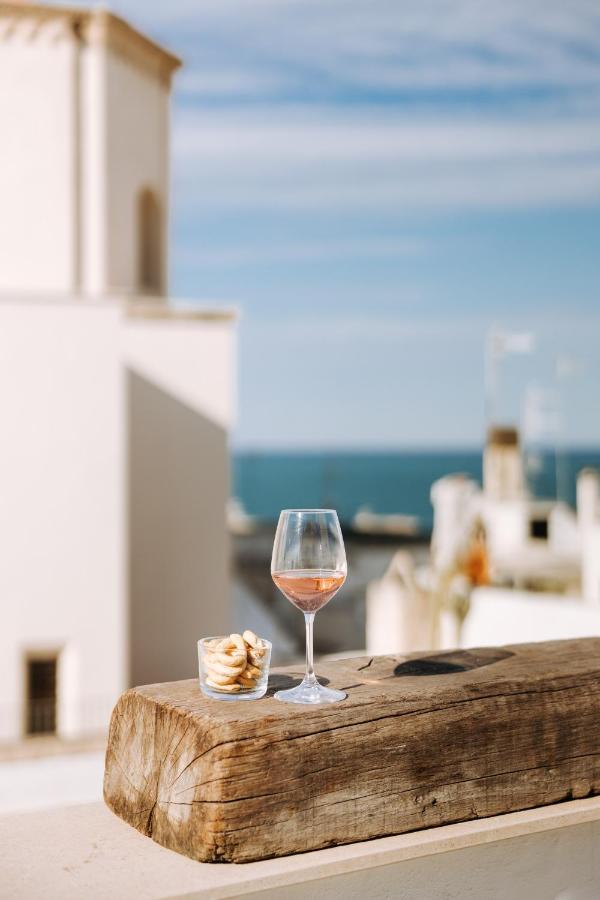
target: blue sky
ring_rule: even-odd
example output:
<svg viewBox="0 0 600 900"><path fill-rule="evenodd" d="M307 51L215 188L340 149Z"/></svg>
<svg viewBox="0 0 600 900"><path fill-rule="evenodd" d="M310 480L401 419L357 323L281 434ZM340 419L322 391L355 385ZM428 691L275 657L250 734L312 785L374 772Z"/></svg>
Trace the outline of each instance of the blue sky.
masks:
<svg viewBox="0 0 600 900"><path fill-rule="evenodd" d="M491 325L536 331L534 355L504 361L502 403L515 417L526 388L558 396L554 371L559 353L580 360L558 390L569 443L600 445L600 5L584 0L489 0L173 0L169 3L124 0L114 8L183 57L186 66L176 79L173 118L172 292L174 297L239 306L239 414L234 439L239 446L274 447L466 446L479 443L483 430L483 340Z"/></svg>

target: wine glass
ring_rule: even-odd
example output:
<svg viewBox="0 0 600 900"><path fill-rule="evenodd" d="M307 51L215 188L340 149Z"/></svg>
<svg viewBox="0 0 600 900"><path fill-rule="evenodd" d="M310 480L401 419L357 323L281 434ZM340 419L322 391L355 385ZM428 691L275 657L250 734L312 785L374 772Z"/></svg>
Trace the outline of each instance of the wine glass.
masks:
<svg viewBox="0 0 600 900"><path fill-rule="evenodd" d="M313 623L315 615L337 592L346 579L347 565L342 533L336 511L325 509L291 509L280 512L273 550L271 572L274 582L287 599L304 613L306 628L306 673L301 684L291 689L278 691L274 698L284 701L305 704L329 703L343 700L347 696L344 692L325 687L318 682L313 669Z"/></svg>

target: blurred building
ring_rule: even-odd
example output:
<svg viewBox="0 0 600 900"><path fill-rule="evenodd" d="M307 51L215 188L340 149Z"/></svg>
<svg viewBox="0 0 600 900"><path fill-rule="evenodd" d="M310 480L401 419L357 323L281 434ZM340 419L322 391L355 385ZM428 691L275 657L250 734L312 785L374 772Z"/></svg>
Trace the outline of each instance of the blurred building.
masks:
<svg viewBox="0 0 600 900"><path fill-rule="evenodd" d="M2 434L0 445L0 576L2 623L0 631L0 741L47 731L70 737L104 726L115 698L127 685L194 675L196 638L228 628L228 546L224 509L229 491L227 443L232 411L234 352L233 315L225 311L175 308L167 301L169 178L169 101L172 77L180 61L116 16L102 10L0 3L0 387Z"/></svg>
<svg viewBox="0 0 600 900"><path fill-rule="evenodd" d="M483 458L483 487L465 474L446 475L434 482L431 489L434 523L428 564L417 566L407 553L396 553L383 577L372 580L367 591L366 652L382 654L457 647L476 647L532 641L595 636L600 632L600 472L584 468L577 477L577 502L575 510L561 501L532 499L527 489L518 432L512 427L490 428Z"/></svg>
<svg viewBox="0 0 600 900"><path fill-rule="evenodd" d="M600 602L600 577L591 574L599 551L597 527L600 516L596 473L585 471L579 474L576 512L562 501L535 499L527 491L522 452L516 428L490 428L484 453L482 490L468 477L457 475L446 476L433 484L431 495L434 512L432 547L434 565L439 569L446 567L460 554L478 520L484 528L495 583L540 590L580 594L587 603L598 606Z"/></svg>

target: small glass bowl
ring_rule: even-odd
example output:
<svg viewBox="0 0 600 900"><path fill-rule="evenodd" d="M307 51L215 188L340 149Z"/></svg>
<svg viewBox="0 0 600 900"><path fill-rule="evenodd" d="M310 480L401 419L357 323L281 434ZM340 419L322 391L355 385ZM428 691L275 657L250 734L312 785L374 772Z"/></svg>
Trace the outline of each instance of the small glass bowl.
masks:
<svg viewBox="0 0 600 900"><path fill-rule="evenodd" d="M272 644L265 639L261 639L265 653L261 660L260 675L255 677L256 685L248 688L236 681L232 686L226 685L221 686L214 683L207 683L211 676L209 669L211 662L210 658L211 652L207 645L211 641L225 639L229 635L202 638L198 642L199 678L200 687L203 693L210 698L220 700L252 700L262 698L267 690Z"/></svg>

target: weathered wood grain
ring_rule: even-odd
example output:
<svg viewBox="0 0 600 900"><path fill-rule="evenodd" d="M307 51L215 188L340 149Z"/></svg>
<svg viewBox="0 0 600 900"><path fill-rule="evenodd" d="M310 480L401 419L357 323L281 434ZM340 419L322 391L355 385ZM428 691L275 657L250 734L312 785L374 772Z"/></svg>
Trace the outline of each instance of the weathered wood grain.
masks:
<svg viewBox="0 0 600 900"><path fill-rule="evenodd" d="M600 793L600 637L438 654L351 659L320 665L320 674L348 692L348 699L339 704L314 708L283 704L271 698L274 689L301 677L301 670L274 671L268 696L258 702L225 703L204 698L194 680L138 687L123 694L113 712L107 753L104 789L105 801L117 815L164 846L199 860L245 862L519 810Z"/></svg>

